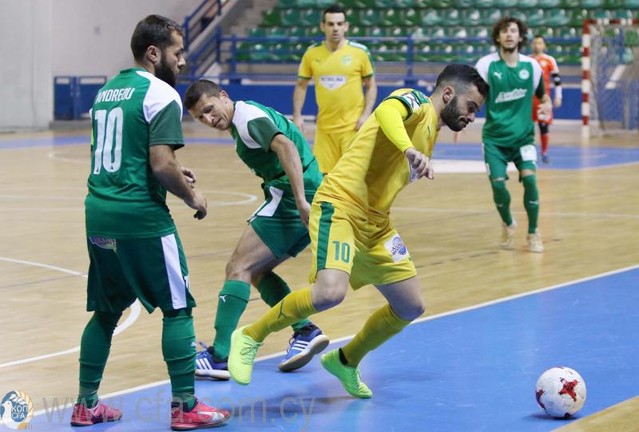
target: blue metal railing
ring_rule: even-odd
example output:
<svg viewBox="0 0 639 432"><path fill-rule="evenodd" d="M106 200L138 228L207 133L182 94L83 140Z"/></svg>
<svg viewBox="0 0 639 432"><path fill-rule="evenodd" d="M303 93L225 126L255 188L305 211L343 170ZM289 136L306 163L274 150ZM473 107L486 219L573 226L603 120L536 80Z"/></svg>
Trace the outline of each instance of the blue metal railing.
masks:
<svg viewBox="0 0 639 432"><path fill-rule="evenodd" d="M185 49L188 51L191 42L201 34L208 25L212 22L214 18L222 14L222 7L225 0L203 0L195 10L195 11L185 17L183 25L184 33L184 41Z"/></svg>

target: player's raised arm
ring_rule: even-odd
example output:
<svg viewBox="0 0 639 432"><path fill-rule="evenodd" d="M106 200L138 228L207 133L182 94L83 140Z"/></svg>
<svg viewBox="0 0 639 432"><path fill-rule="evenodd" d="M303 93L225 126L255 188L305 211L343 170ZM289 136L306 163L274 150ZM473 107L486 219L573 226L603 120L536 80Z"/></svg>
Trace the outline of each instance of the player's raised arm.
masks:
<svg viewBox="0 0 639 432"><path fill-rule="evenodd" d="M185 175L176 158L172 147L168 145L152 145L149 150L150 154L149 163L154 174L162 186L164 187L171 193L182 199L188 206L196 210L194 217L198 219L203 219L207 213L207 202L203 195L192 187L185 179Z"/></svg>
<svg viewBox="0 0 639 432"><path fill-rule="evenodd" d="M376 118L383 132L394 145L406 155L417 178L426 177L432 180L433 174L430 159L425 155L415 149L405 128L403 122L408 118L409 114L408 108L400 101L394 98L390 98L383 101L374 112Z"/></svg>

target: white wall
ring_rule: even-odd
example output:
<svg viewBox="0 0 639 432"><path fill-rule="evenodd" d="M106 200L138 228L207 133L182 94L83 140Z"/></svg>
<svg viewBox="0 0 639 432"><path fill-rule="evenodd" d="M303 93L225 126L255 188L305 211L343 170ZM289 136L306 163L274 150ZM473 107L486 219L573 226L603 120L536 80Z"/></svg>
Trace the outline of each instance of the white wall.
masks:
<svg viewBox="0 0 639 432"><path fill-rule="evenodd" d="M53 0L1 0L0 5L0 50L3 54L0 64L0 131L5 130L39 128L48 127L53 111L52 81L51 22Z"/></svg>
<svg viewBox="0 0 639 432"><path fill-rule="evenodd" d="M158 14L166 16L182 24L185 16L194 10L203 0L55 0L53 11L54 26L51 37L55 54L53 61L53 75L104 75L111 76L132 64L132 57L130 49L130 37L137 22L149 14Z"/></svg>
<svg viewBox="0 0 639 432"><path fill-rule="evenodd" d="M137 22L148 14L160 14L171 18L182 24L185 15L193 11L202 0L0 0L0 51L3 55L0 64L0 131L20 129L47 128L53 117L53 77L59 75L105 75L109 77L133 63L129 45L131 35Z"/></svg>

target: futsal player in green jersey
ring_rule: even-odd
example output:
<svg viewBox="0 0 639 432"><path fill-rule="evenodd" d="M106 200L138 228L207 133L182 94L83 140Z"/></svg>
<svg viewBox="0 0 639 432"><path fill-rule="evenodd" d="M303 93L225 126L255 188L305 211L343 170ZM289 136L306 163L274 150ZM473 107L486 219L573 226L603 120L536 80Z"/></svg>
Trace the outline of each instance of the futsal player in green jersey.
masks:
<svg viewBox="0 0 639 432"><path fill-rule="evenodd" d="M249 300L251 284L257 288L263 300L272 307L292 291L285 281L273 271L276 266L305 249L311 243L307 229L311 202L322 180L318 165L301 131L288 119L273 109L252 101L232 101L227 93L211 80L199 80L188 88L185 95L185 106L193 118L210 127L230 133L234 139L236 152L242 161L261 179L265 201L253 214L226 267L225 282L219 294L215 325L216 333L214 343L197 354L195 375L226 380L230 379L227 366L231 337ZM285 357L278 367L285 372L301 368L328 345L329 339L310 321L304 319L291 324L294 331Z"/></svg>
<svg viewBox="0 0 639 432"><path fill-rule="evenodd" d="M539 194L536 182L537 152L534 143L534 124L532 117L533 98L536 94L540 101L539 114L550 115L552 108L550 98L545 92L541 68L537 61L519 52L526 42L527 25L518 19L510 17L503 17L493 26L492 37L498 48L497 52L481 58L476 65L477 70L490 86L489 96L486 100L486 119L482 133L484 158L492 188L494 201L502 221L502 234L500 246L506 250L513 247L513 239L517 224L510 211L510 195L506 187L508 161L514 163L519 172L519 177L524 189L524 205L528 218L527 248L531 252L541 253L544 249L541 235L538 228Z"/></svg>
<svg viewBox="0 0 639 432"><path fill-rule="evenodd" d="M162 350L169 374L173 399L171 406L171 426L173 430L191 430L213 427L230 419L230 412L210 407L197 400L194 395L195 336L191 311L195 302L189 290L188 268L180 239L166 203L166 192L171 192L196 211L195 216L199 220L207 215L207 204L203 195L194 188L195 176L191 170L181 167L173 152L184 145L181 122L182 103L174 87L178 74L184 65L183 31L177 23L165 17L150 15L138 23L131 38L131 48L135 64L133 68L122 70L99 90L91 110L92 133L91 164L85 208L87 244L90 262L87 289L87 310L95 312L83 331L80 351L79 394L71 419L71 426L88 426L98 423L120 420L122 412L99 401L98 390L109 354L113 334L123 311L138 298L149 313L160 307L163 315Z"/></svg>

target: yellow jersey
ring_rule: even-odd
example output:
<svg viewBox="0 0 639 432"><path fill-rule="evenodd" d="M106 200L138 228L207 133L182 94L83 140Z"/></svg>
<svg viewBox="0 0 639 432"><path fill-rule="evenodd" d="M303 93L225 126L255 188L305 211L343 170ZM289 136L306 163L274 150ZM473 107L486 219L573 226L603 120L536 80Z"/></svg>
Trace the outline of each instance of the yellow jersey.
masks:
<svg viewBox="0 0 639 432"><path fill-rule="evenodd" d="M374 67L368 49L363 45L347 40L345 44L335 51L329 51L323 42L309 47L303 56L298 73L299 78L306 79L313 78L315 84L316 102L318 106L317 128L327 132L341 132L355 129L355 124L362 113L365 104L362 79L374 75Z"/></svg>
<svg viewBox="0 0 639 432"><path fill-rule="evenodd" d="M337 206L346 207L372 218L388 217L392 203L399 192L415 178L404 151L411 146L393 142L383 132L376 114L385 101L391 99L399 100L407 110L408 114L402 121L411 144L417 150L430 157L438 135L438 116L429 98L417 90L405 88L394 91L366 121L353 139L349 147L331 172L326 175L315 196L315 201L328 201Z"/></svg>

